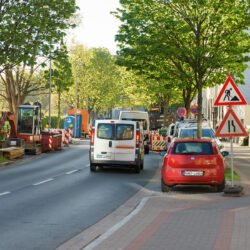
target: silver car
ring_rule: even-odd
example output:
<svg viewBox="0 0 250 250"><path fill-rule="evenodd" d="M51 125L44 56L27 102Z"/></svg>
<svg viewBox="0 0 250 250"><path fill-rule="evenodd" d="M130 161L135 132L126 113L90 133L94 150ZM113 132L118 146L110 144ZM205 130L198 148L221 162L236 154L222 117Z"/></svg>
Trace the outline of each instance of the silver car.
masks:
<svg viewBox="0 0 250 250"><path fill-rule="evenodd" d="M179 128L179 130L177 136L177 137L181 138L188 137L197 137L197 127L186 127L184 128ZM220 150L223 148L224 148L224 146L220 140L220 139L215 137L215 132L212 128L208 127L209 128L202 128L202 137L214 138L217 145Z"/></svg>

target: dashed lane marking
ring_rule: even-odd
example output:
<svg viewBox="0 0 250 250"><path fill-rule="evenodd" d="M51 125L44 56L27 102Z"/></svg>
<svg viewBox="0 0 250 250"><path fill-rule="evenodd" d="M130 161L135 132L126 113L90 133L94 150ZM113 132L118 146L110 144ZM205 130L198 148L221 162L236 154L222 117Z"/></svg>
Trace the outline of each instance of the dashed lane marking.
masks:
<svg viewBox="0 0 250 250"><path fill-rule="evenodd" d="M8 191L6 192L0 193L0 197L1 196L7 195L12 193Z"/></svg>
<svg viewBox="0 0 250 250"><path fill-rule="evenodd" d="M68 175L75 173L79 171L79 169L77 169L73 170L65 173Z"/></svg>
<svg viewBox="0 0 250 250"><path fill-rule="evenodd" d="M47 179L43 181L33 184L33 186L43 185L42 184L55 180L52 178L48 178L50 179Z"/></svg>

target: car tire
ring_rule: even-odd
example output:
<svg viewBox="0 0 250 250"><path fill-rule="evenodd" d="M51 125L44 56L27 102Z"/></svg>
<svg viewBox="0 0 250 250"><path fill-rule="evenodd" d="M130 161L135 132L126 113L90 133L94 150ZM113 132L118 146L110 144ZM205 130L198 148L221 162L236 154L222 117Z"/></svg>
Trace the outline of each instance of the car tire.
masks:
<svg viewBox="0 0 250 250"><path fill-rule="evenodd" d="M163 180L162 178L161 181L161 191L164 192L169 192L171 190L170 186L166 185Z"/></svg>
<svg viewBox="0 0 250 250"><path fill-rule="evenodd" d="M148 145L144 147L144 152L145 154L149 154L149 146Z"/></svg>
<svg viewBox="0 0 250 250"><path fill-rule="evenodd" d="M92 172L96 172L96 165L95 165L91 163L90 164L90 171Z"/></svg>
<svg viewBox="0 0 250 250"><path fill-rule="evenodd" d="M225 187L225 180L222 180L224 181L220 184L216 186L216 192L223 192L223 191Z"/></svg>

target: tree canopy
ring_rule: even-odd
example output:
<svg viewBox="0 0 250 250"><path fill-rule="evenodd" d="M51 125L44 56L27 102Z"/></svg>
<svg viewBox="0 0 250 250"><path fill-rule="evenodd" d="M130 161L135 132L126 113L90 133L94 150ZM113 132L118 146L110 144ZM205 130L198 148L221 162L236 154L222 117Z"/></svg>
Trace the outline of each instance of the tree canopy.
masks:
<svg viewBox="0 0 250 250"><path fill-rule="evenodd" d="M250 42L248 30L249 30L249 1L243 0L229 0L225 1L213 0L206 0L202 1L192 0L188 1L178 0L120 0L122 8L118 9L115 14L120 20L122 24L116 38L121 49L119 55L120 62L131 68L135 68L143 73L151 74L154 77L167 80L169 86L177 86L182 90L198 91L198 107L199 111L198 118L201 122L202 98L202 89L207 86L211 86L222 83L229 71L238 79L244 78L242 74L246 67L246 62L249 61ZM163 81L165 85L167 81Z"/></svg>
<svg viewBox="0 0 250 250"><path fill-rule="evenodd" d="M76 12L77 8L75 4L75 0L45 0L41 1L37 0L5 0L0 2L0 72L6 68L6 64L9 67L24 62L29 65L35 65L38 55L48 56L51 50L53 45L57 44L65 34L65 30L73 25L69 23L70 17Z"/></svg>

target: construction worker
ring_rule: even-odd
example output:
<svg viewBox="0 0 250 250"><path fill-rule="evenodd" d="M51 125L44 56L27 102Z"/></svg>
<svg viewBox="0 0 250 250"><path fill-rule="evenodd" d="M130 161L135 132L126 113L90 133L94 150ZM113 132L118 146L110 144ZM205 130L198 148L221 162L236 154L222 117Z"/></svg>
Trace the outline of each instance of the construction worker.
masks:
<svg viewBox="0 0 250 250"><path fill-rule="evenodd" d="M2 128L2 133L0 135L0 140L7 140L5 139L9 138L10 132L11 127L9 122L9 118L7 117Z"/></svg>

